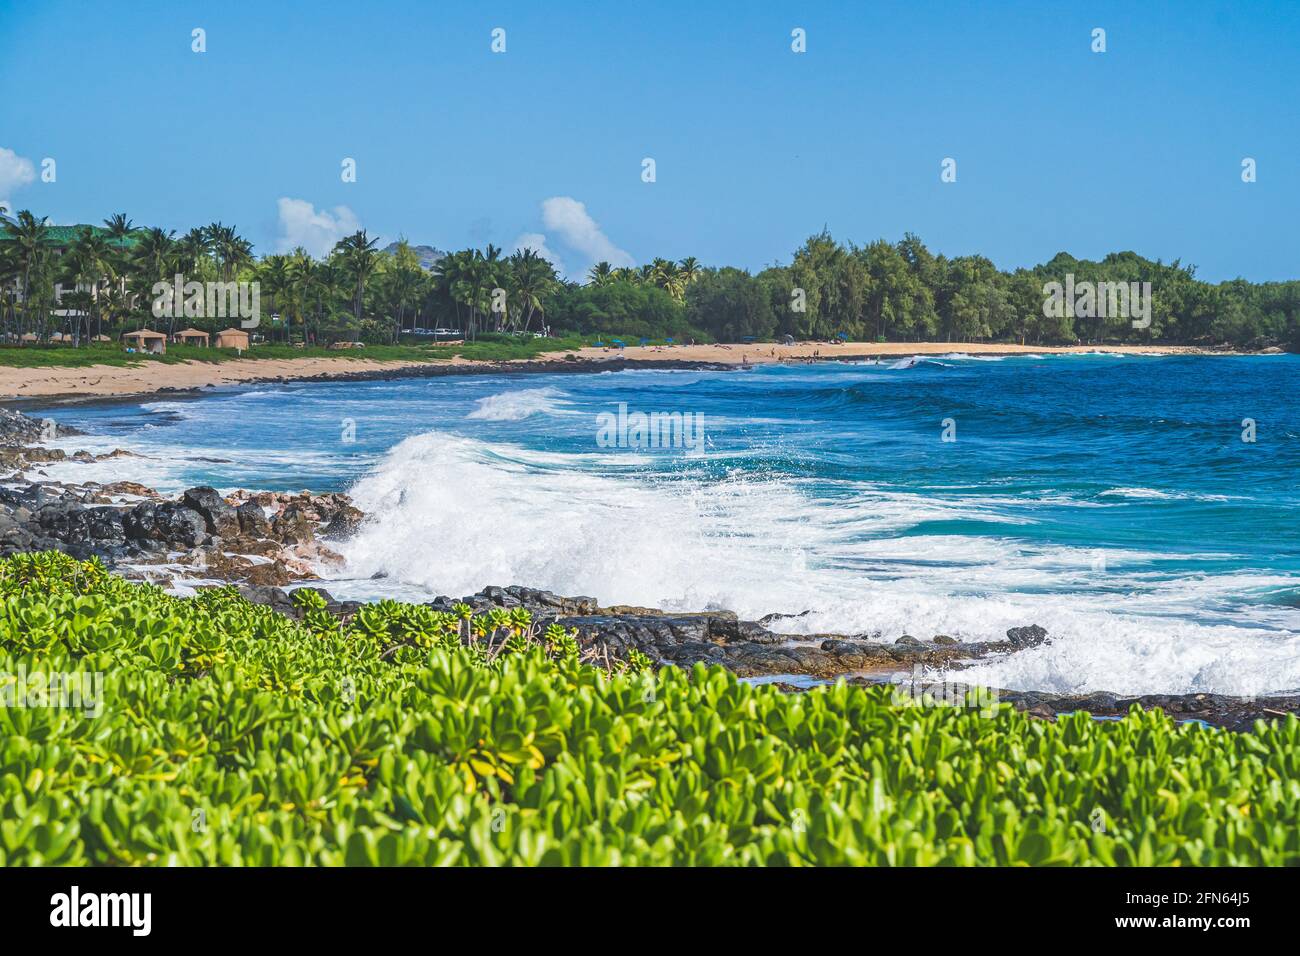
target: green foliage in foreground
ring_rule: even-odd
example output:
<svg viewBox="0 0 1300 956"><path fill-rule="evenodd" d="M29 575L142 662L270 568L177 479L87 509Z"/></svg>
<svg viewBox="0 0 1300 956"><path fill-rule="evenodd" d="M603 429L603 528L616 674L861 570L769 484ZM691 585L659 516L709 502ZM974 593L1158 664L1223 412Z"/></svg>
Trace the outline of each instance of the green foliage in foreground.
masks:
<svg viewBox="0 0 1300 956"><path fill-rule="evenodd" d="M384 601L342 626L307 592L299 599L305 621L295 624L222 588L187 600L110 576L99 566L44 553L0 561L0 673L12 688L17 674L103 671L103 707L97 717L66 707L0 707L0 862L7 864L1210 864L1294 864L1300 861L1300 727L1294 717L1242 735L1173 724L1163 715L1136 711L1120 722L1093 722L1080 714L1053 725L1012 712L894 704L888 690L835 686L795 695L743 684L721 669L606 670L582 663L571 635L556 627L537 637L523 614L471 616Z"/></svg>

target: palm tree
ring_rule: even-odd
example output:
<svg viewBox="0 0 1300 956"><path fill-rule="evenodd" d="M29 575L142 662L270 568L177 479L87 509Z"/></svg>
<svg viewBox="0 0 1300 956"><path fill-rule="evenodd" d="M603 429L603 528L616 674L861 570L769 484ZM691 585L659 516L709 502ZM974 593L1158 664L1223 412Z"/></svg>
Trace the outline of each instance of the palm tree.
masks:
<svg viewBox="0 0 1300 956"><path fill-rule="evenodd" d="M220 261L220 273L222 282L229 282L239 267L252 261L252 244L239 236L235 227L228 227L218 221L202 228L207 240L208 249Z"/></svg>
<svg viewBox="0 0 1300 956"><path fill-rule="evenodd" d="M126 239L133 230L133 222L123 213L117 213L102 221L109 238L120 241Z"/></svg>
<svg viewBox="0 0 1300 956"><path fill-rule="evenodd" d="M201 266L207 258L210 247L210 239L205 229L198 227L189 230L176 244L176 256L183 273L201 272Z"/></svg>
<svg viewBox="0 0 1300 956"><path fill-rule="evenodd" d="M286 275L288 296L291 308L303 327L304 345L310 338L306 319L309 304L314 298L318 281L318 271L317 264L305 250L300 247L295 249L287 264Z"/></svg>
<svg viewBox="0 0 1300 956"><path fill-rule="evenodd" d="M543 300L554 289L555 271L550 262L531 249L523 249L516 253L510 261L515 288L515 297L519 303L523 318L523 328L526 332L530 328L532 316L536 313L545 314Z"/></svg>
<svg viewBox="0 0 1300 956"><path fill-rule="evenodd" d="M435 264L434 273L434 283L435 293L449 304L456 317L456 324L465 327L460 313L461 299L458 291L466 279L472 255L468 250L446 255Z"/></svg>
<svg viewBox="0 0 1300 956"><path fill-rule="evenodd" d="M592 266L588 273L588 281L593 285L599 287L607 285L614 280L615 275L615 271L608 261L601 261Z"/></svg>
<svg viewBox="0 0 1300 956"><path fill-rule="evenodd" d="M127 274L129 270L126 241L135 230L133 222L125 213L117 213L102 221L104 228L111 243L114 267L117 274L117 295L110 300L114 305L127 302ZM101 309L100 331L102 335L102 311Z"/></svg>
<svg viewBox="0 0 1300 956"><path fill-rule="evenodd" d="M650 266L650 280L657 286L668 292L673 299L680 302L683 297L683 290L684 286L679 275L676 264L671 260L656 258Z"/></svg>
<svg viewBox="0 0 1300 956"><path fill-rule="evenodd" d="M363 229L339 241L333 250L341 254L345 267L351 275L355 284L354 312L356 320L360 324L366 282L373 273L377 265L378 252L376 248L378 237L371 239Z"/></svg>
<svg viewBox="0 0 1300 956"><path fill-rule="evenodd" d="M174 230L165 231L157 227L146 229L135 249L133 257L146 281L166 278L175 255L174 244Z"/></svg>
<svg viewBox="0 0 1300 956"><path fill-rule="evenodd" d="M333 315L339 301L345 300L349 281L342 266L337 257L331 257L316 267L316 283L317 329L319 334L321 324L327 314Z"/></svg>
<svg viewBox="0 0 1300 956"><path fill-rule="evenodd" d="M101 326L99 304L101 285L111 286L115 279L112 249L106 236L87 226L79 235L68 251L69 276L76 287L85 286L89 297L90 311L86 312L85 338L89 339L93 333L90 322L92 313Z"/></svg>
<svg viewBox="0 0 1300 956"><path fill-rule="evenodd" d="M290 279L287 256L281 255L270 255L263 258L259 271L261 284L264 288L271 303L271 311L284 313L285 309L285 300L289 297ZM287 343L289 335L288 321L286 317L285 333Z"/></svg>
<svg viewBox="0 0 1300 956"><path fill-rule="evenodd" d="M3 326L6 333L10 332L10 322L16 323L16 313L18 280L21 275L21 269L13 241L1 241L0 246L0 290L3 290Z"/></svg>
<svg viewBox="0 0 1300 956"><path fill-rule="evenodd" d="M21 210L14 223L9 229L17 260L17 264L22 274L23 325L28 324L30 318L32 282L33 272L42 257L48 235L48 229L43 219L39 220L28 210Z"/></svg>
<svg viewBox="0 0 1300 956"><path fill-rule="evenodd" d="M703 272L696 258L692 256L681 259L678 264L678 273L684 285L689 285L698 279Z"/></svg>

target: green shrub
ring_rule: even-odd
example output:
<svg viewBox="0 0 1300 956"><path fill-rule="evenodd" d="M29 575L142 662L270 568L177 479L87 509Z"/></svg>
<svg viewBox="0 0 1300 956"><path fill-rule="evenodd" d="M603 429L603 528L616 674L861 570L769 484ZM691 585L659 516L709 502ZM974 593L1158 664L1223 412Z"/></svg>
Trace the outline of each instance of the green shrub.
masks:
<svg viewBox="0 0 1300 956"><path fill-rule="evenodd" d="M448 613L382 601L345 622L332 617L315 595L300 591L301 621L291 621L222 587L181 599L54 553L0 560L0 692L16 693L18 675L101 672L102 708L0 706L0 863L9 865L588 864L1300 864L1300 723L1291 717L1243 734L1173 724L1164 714L1135 711L1120 722L1095 722L1080 713L1050 724L1011 711L899 704L887 688L827 687L798 695L746 684L720 668L652 670L640 659L603 669L582 662L574 635L555 625L540 634L526 615Z"/></svg>

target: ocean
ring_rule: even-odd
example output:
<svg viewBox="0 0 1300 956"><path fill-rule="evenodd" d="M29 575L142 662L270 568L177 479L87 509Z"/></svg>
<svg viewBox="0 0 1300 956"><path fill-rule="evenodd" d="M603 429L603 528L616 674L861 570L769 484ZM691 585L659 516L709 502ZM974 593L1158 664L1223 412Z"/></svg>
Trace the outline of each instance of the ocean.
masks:
<svg viewBox="0 0 1300 956"><path fill-rule="evenodd" d="M348 565L325 585L338 597L415 599L472 593L487 585L520 584L617 603L689 610L725 608L752 619L774 612L801 614L773 625L792 633L830 632L987 640L1030 622L1048 628L1050 644L977 665L961 677L1005 687L1070 692L1259 694L1300 690L1300 357L1296 356L952 356L764 367L733 371L666 370L469 376L344 383L303 383L220 390L198 399L54 409L49 415L93 434L57 442L67 448L127 448L147 457L43 467L51 478L140 481L167 492L190 486L350 492L369 517L359 534L341 547ZM646 447L637 414L677 415L662 434L673 447Z"/></svg>

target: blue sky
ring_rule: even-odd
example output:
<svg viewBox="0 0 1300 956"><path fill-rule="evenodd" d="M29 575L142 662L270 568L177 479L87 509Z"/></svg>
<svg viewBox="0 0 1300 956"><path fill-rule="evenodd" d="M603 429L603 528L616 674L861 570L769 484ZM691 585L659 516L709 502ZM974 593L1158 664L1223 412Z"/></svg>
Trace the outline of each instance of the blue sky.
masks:
<svg viewBox="0 0 1300 956"><path fill-rule="evenodd" d="M114 212L179 231L214 220L236 224L262 254L300 240L320 247L349 227L438 246L543 244L571 276L583 274L593 258L623 255L638 263L660 256L756 268L788 259L804 238L826 224L837 237L861 242L913 232L947 255L983 253L1003 268L1035 264L1063 250L1088 258L1123 249L1197 265L1203 279L1300 277L1295 238L1300 196L1300 2L1275 3L851 2L472 3L468 2L196 2L0 0L0 199L63 223L98 221ZM1242 158L1257 160L1258 182L1241 182ZM790 51L794 27L807 30L807 53ZM1090 51L1093 27L1106 29L1107 52ZM940 163L957 160L957 182L940 182ZM345 156L357 160L357 182L340 181ZM207 53L190 50L194 27L206 29ZM55 183L39 179L45 156L57 161ZM489 49L495 27L506 29L506 53ZM657 163L654 184L640 178L645 156Z"/></svg>

